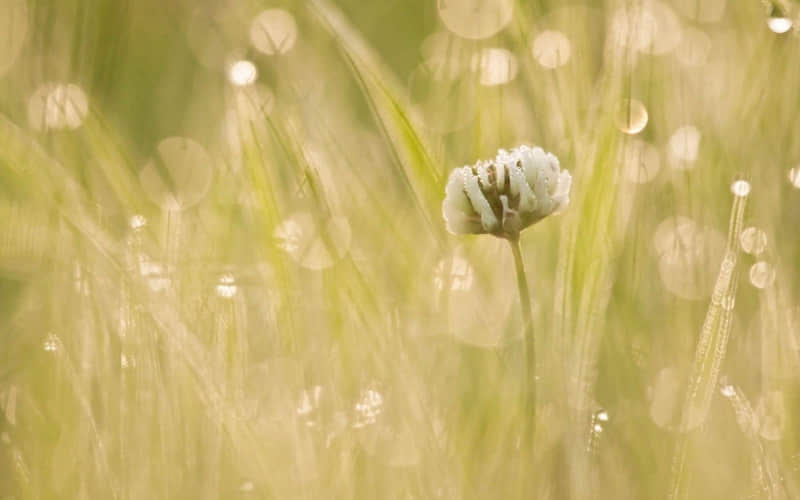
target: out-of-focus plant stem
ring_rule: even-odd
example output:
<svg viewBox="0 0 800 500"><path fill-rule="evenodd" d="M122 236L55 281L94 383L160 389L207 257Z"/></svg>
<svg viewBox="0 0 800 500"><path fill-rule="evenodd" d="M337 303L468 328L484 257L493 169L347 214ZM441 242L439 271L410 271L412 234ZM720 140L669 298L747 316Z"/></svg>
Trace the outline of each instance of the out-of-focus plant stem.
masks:
<svg viewBox="0 0 800 500"><path fill-rule="evenodd" d="M524 400L523 405L523 417L526 421L525 429L530 431L526 436L534 437L535 431L536 387L535 364L535 345L530 300L530 296L523 258L521 252L518 236L508 239L514 259L515 268L520 301L520 307L524 332L523 343L524 354L523 359L522 383Z"/></svg>

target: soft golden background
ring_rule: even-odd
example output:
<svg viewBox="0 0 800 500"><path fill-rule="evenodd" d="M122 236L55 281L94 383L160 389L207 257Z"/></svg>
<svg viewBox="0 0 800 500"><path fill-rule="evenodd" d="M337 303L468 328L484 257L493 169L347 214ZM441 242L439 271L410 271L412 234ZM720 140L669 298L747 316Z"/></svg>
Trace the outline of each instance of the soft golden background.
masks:
<svg viewBox="0 0 800 500"><path fill-rule="evenodd" d="M800 498L800 37L800 4L787 0L611 0L605 1L421 0L199 1L177 0L0 0L0 499L391 499ZM488 236L458 237L447 234L439 211L448 171L525 142L556 153L574 178L571 207L522 233L532 295L539 381L535 446L520 438L518 347L522 327L511 256L503 242Z"/></svg>

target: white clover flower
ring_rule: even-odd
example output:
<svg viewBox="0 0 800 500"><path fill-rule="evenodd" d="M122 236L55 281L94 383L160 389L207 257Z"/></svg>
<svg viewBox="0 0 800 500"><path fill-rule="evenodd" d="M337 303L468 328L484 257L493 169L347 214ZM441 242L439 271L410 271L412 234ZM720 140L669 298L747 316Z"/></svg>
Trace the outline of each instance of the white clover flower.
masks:
<svg viewBox="0 0 800 500"><path fill-rule="evenodd" d="M448 180L442 210L448 230L454 234L478 234L487 233L503 238L516 239L520 231L549 215L560 212L568 205L572 177L567 170L561 171L558 157L539 148L523 145L510 151L500 149L494 161L479 161L472 166L465 166L454 170Z"/></svg>

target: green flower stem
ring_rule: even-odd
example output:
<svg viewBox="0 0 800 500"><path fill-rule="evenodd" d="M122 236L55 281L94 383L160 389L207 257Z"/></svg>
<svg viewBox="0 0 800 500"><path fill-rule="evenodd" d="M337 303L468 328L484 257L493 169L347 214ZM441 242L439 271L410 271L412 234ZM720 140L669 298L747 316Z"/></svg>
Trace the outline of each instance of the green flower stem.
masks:
<svg viewBox="0 0 800 500"><path fill-rule="evenodd" d="M524 332L523 343L523 367L522 380L524 402L523 407L524 417L530 426L530 437L535 436L536 385L535 372L535 343L533 331L532 315L529 290L518 236L508 239L514 259Z"/></svg>

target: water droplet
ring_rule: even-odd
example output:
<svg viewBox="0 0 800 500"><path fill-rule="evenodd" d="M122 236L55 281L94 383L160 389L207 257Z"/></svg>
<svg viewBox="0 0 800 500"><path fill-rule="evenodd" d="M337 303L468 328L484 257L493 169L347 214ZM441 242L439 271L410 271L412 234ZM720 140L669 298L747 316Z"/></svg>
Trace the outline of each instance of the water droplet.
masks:
<svg viewBox="0 0 800 500"><path fill-rule="evenodd" d="M772 4L767 22L769 29L775 33L780 34L787 32L792 28L792 20L785 16L785 15L779 7L774 4Z"/></svg>
<svg viewBox="0 0 800 500"><path fill-rule="evenodd" d="M58 348L60 342L58 338L54 334L50 333L46 337L43 346L44 350L50 352L55 352Z"/></svg>
<svg viewBox="0 0 800 500"><path fill-rule="evenodd" d="M668 146L672 168L683 169L692 168L698 156L701 137L700 131L695 127L690 125L677 128L670 138Z"/></svg>
<svg viewBox="0 0 800 500"><path fill-rule="evenodd" d="M286 53L294 46L297 36L297 27L293 16L287 11L280 9L267 9L259 14L252 22L249 34L251 42L255 48L261 52L269 55Z"/></svg>
<svg viewBox="0 0 800 500"><path fill-rule="evenodd" d="M234 276L229 273L227 273L220 276L218 284L216 286L216 291L217 295L223 298L231 298L236 295L238 288L236 284Z"/></svg>
<svg viewBox="0 0 800 500"><path fill-rule="evenodd" d="M791 168L788 174L788 178L791 184L795 188L800 189L800 167Z"/></svg>
<svg viewBox="0 0 800 500"><path fill-rule="evenodd" d="M303 390L300 399L300 401L296 409L297 416L307 416L313 412L319 406L322 392L322 386L316 385L310 390Z"/></svg>
<svg viewBox="0 0 800 500"><path fill-rule="evenodd" d="M170 285L171 281L163 265L144 256L139 256L139 271L142 276L147 282L148 286L152 291L157 292L167 289Z"/></svg>
<svg viewBox="0 0 800 500"><path fill-rule="evenodd" d="M722 297L720 306L725 310L729 311L733 310L735 306L735 295L731 294L730 295L726 295Z"/></svg>
<svg viewBox="0 0 800 500"><path fill-rule="evenodd" d="M724 385L720 388L720 392L724 397L728 398L731 398L735 396L736 392L735 388L731 385L727 384L728 385Z"/></svg>
<svg viewBox="0 0 800 500"><path fill-rule="evenodd" d="M135 359L133 356L127 355L124 352L120 357L120 366L123 368L133 368L136 366Z"/></svg>
<svg viewBox="0 0 800 500"><path fill-rule="evenodd" d="M609 421L609 417L608 413L604 410L602 410L597 413L596 417L598 421L605 422Z"/></svg>
<svg viewBox="0 0 800 500"><path fill-rule="evenodd" d="M445 26L455 34L464 38L477 40L491 37L507 26L511 22L513 11L513 0L437 0L438 13Z"/></svg>
<svg viewBox="0 0 800 500"><path fill-rule="evenodd" d="M157 155L147 163L139 173L140 182L148 197L155 203L168 210L178 210L190 207L198 203L206 194L210 187L213 173L213 163L211 158L202 146L191 139L180 137L169 137L161 141L157 147Z"/></svg>
<svg viewBox="0 0 800 500"><path fill-rule="evenodd" d="M502 85L511 81L517 76L518 66L516 56L506 49L498 48L487 48L482 50L479 54L475 54L472 59L472 69L479 72L479 80L481 85L490 86Z"/></svg>
<svg viewBox="0 0 800 500"><path fill-rule="evenodd" d="M735 181L731 184L731 190L733 194L740 197L744 197L749 195L751 188L751 186L749 182L740 179Z"/></svg>
<svg viewBox="0 0 800 500"><path fill-rule="evenodd" d="M541 66L549 69L553 69L563 65L569 61L571 54L571 45L569 40L565 34L559 31L551 30L546 30L536 36L533 42L532 49L533 56Z"/></svg>
<svg viewBox="0 0 800 500"><path fill-rule="evenodd" d="M138 215L133 215L130 219L129 224L132 229L137 230L143 228L147 223L146 217L136 214Z"/></svg>
<svg viewBox="0 0 800 500"><path fill-rule="evenodd" d="M373 424L377 421L377 417L383 412L383 397L380 393L373 389L368 389L362 392L361 396L354 406L355 414L354 423L351 425L355 428L358 428Z"/></svg>
<svg viewBox="0 0 800 500"><path fill-rule="evenodd" d="M449 286L450 290L459 290L464 291L469 290L472 286L474 278L474 273L472 267L467 260L461 257L456 256L450 259L447 258L440 261L435 269L433 278L434 284L439 291Z"/></svg>
<svg viewBox="0 0 800 500"><path fill-rule="evenodd" d="M635 99L624 99L620 105L617 112L617 125L622 132L633 135L637 134L643 130L647 124L648 120L648 113L644 105L639 101Z"/></svg>
<svg viewBox="0 0 800 500"><path fill-rule="evenodd" d="M63 128L76 129L81 125L88 113L88 98L81 88L74 84L46 83L39 87L30 98L28 104L28 116L30 124L34 129L43 131L65 129Z"/></svg>
<svg viewBox="0 0 800 500"><path fill-rule="evenodd" d="M246 86L255 82L258 74L256 66L251 61L245 60L239 60L231 64L228 71L229 80L236 86Z"/></svg>
<svg viewBox="0 0 800 500"><path fill-rule="evenodd" d="M273 234L278 241L278 246L288 253L297 263L306 268L314 270L320 270L332 266L336 260L344 256L349 249L351 240L351 231L349 223L345 217L337 216L332 217L325 221L318 220L309 213L301 212L290 216L279 225Z"/></svg>
<svg viewBox="0 0 800 500"><path fill-rule="evenodd" d="M751 284L756 287L762 289L766 288L772 285L776 276L774 268L768 263L764 261L759 261L752 265L749 271L749 276Z"/></svg>
<svg viewBox="0 0 800 500"><path fill-rule="evenodd" d="M603 428L601 424L598 423L593 426L593 428L594 432L599 434L600 433L603 431Z"/></svg>
<svg viewBox="0 0 800 500"><path fill-rule="evenodd" d="M743 251L749 254L756 255L760 254L765 250L767 243L767 237L764 231L755 227L748 227L743 230L740 235L740 243Z"/></svg>

